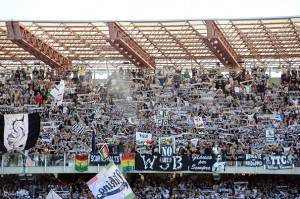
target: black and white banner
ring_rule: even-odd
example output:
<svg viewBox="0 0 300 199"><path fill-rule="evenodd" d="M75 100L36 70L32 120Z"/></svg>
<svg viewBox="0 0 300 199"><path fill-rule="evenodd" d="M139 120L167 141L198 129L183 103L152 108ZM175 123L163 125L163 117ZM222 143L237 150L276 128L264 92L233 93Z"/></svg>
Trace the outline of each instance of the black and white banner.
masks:
<svg viewBox="0 0 300 199"><path fill-rule="evenodd" d="M107 160L103 160L100 155L99 153L95 154L91 153L90 156L90 161L89 165L94 166L98 165L99 164L101 166L106 165L110 162L114 162L114 164L119 165L121 164L120 155L121 154L109 154L109 158Z"/></svg>
<svg viewBox="0 0 300 199"><path fill-rule="evenodd" d="M156 124L159 126L168 126L169 124L170 117L169 115L169 111L167 110L162 110L161 112L160 110L158 116L156 116Z"/></svg>
<svg viewBox="0 0 300 199"><path fill-rule="evenodd" d="M35 144L39 136L40 130L40 117L38 113L34 113L32 114L14 114L0 115L0 152L4 152L16 150L26 150L32 148Z"/></svg>
<svg viewBox="0 0 300 199"><path fill-rule="evenodd" d="M266 169L273 170L290 169L294 168L293 167L293 158L285 155L274 155L272 156L267 156L265 157L265 161Z"/></svg>
<svg viewBox="0 0 300 199"><path fill-rule="evenodd" d="M258 167L263 166L263 158L262 154L245 154L244 157L243 162L244 160L244 162L243 166L252 167Z"/></svg>
<svg viewBox="0 0 300 199"><path fill-rule="evenodd" d="M160 161L164 163L168 163L172 162L173 152L173 145L169 144L161 144L160 147L160 159L161 159Z"/></svg>
<svg viewBox="0 0 300 199"><path fill-rule="evenodd" d="M188 170L189 157L184 155L182 156L172 156L171 161L172 162L164 163L166 162L161 162L161 158L160 154L152 154L154 155L148 154L136 154L135 159L135 169L137 170L160 171L181 171Z"/></svg>
<svg viewBox="0 0 300 199"><path fill-rule="evenodd" d="M200 171L209 172L213 171L213 167L215 171L220 171L221 169L224 170L222 165L220 163L214 164L218 161L215 160L217 159L212 156L206 155L195 154L191 155L189 170L192 171Z"/></svg>

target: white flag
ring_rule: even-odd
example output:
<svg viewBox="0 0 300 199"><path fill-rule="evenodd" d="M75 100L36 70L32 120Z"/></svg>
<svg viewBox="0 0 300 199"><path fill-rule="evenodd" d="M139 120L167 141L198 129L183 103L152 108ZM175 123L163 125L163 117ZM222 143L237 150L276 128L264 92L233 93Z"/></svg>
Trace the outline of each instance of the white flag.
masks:
<svg viewBox="0 0 300 199"><path fill-rule="evenodd" d="M56 85L55 88L52 89L50 93L54 98L56 103L58 106L62 105L64 92L65 87L64 80L61 80L59 84L60 85Z"/></svg>
<svg viewBox="0 0 300 199"><path fill-rule="evenodd" d="M135 196L130 187L128 183L121 172L119 170L113 163L109 163L103 170L90 180L87 183L87 184L89 188L97 199L131 199L135 198Z"/></svg>
<svg viewBox="0 0 300 199"><path fill-rule="evenodd" d="M202 117L198 116L197 115L194 119L194 122L195 128L200 129L200 128L204 128L204 123Z"/></svg>
<svg viewBox="0 0 300 199"><path fill-rule="evenodd" d="M48 193L48 194L46 198L47 199L62 199L59 195L52 190Z"/></svg>

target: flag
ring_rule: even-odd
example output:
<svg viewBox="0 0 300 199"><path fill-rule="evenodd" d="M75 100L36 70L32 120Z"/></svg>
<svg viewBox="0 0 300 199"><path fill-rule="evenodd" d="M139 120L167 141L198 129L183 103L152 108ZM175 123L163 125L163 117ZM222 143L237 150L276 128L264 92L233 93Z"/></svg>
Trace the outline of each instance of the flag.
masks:
<svg viewBox="0 0 300 199"><path fill-rule="evenodd" d="M61 80L59 84L58 85L54 85L56 86L50 91L50 94L54 97L55 101L55 102L58 106L62 105L63 101L64 90L65 88L64 80Z"/></svg>
<svg viewBox="0 0 300 199"><path fill-rule="evenodd" d="M71 131L78 134L81 134L85 132L85 126L83 125L78 124L74 124L71 128Z"/></svg>
<svg viewBox="0 0 300 199"><path fill-rule="evenodd" d="M46 198L47 199L62 199L59 195L52 190L48 193L48 194Z"/></svg>
<svg viewBox="0 0 300 199"><path fill-rule="evenodd" d="M146 146L150 146L154 143L153 142L152 140L148 140L143 144Z"/></svg>
<svg viewBox="0 0 300 199"><path fill-rule="evenodd" d="M95 197L95 198L100 199L134 199L135 197L134 193L132 191L128 183L123 175L115 165L111 161L111 163L104 167L104 169L94 177L86 183L91 191Z"/></svg>
<svg viewBox="0 0 300 199"><path fill-rule="evenodd" d="M109 157L109 150L107 144L104 144L99 151L99 155L100 154L102 160L107 160Z"/></svg>
<svg viewBox="0 0 300 199"><path fill-rule="evenodd" d="M135 154L133 153L123 153L121 156L121 164L122 170L124 173L128 172L136 170L135 169Z"/></svg>
<svg viewBox="0 0 300 199"><path fill-rule="evenodd" d="M39 136L40 130L40 117L38 113L31 114L12 114L0 115L0 152L4 152L16 150L18 151L27 150L35 146L37 140Z"/></svg>
<svg viewBox="0 0 300 199"><path fill-rule="evenodd" d="M78 172L83 172L88 170L88 155L86 154L78 154L76 155L75 164L75 170L80 171Z"/></svg>

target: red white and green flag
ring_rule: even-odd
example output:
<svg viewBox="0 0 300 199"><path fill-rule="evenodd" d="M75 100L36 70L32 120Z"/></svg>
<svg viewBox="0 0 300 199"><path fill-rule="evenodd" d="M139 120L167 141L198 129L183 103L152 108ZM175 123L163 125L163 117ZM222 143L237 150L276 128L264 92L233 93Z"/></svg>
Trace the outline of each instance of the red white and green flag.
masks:
<svg viewBox="0 0 300 199"><path fill-rule="evenodd" d="M109 149L107 145L108 144L104 144L99 151L99 153L101 157L102 160L107 160L109 157Z"/></svg>

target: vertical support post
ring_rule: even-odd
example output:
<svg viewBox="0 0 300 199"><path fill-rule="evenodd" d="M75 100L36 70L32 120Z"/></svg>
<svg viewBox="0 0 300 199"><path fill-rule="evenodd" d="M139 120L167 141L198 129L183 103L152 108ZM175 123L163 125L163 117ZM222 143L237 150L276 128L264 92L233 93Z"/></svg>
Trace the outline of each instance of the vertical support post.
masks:
<svg viewBox="0 0 300 199"><path fill-rule="evenodd" d="M44 167L44 171L46 174L47 166L47 155L45 155Z"/></svg>
<svg viewBox="0 0 300 199"><path fill-rule="evenodd" d="M64 158L63 162L64 160L63 165L63 170L65 173L66 163L66 153L64 151Z"/></svg>

